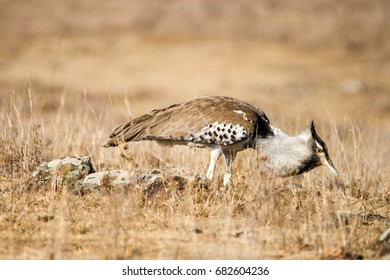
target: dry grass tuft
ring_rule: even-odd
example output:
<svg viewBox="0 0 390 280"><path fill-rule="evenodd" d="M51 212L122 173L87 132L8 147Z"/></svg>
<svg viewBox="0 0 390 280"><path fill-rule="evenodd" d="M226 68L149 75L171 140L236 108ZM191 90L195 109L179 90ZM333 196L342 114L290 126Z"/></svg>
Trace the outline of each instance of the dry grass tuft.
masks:
<svg viewBox="0 0 390 280"><path fill-rule="evenodd" d="M207 152L183 147L166 149L150 143L128 145L126 152L136 157L137 165L125 158L119 157L120 151L101 149L98 141L88 141L95 132L89 116L93 108L79 112L63 111L57 120L69 128L54 131L55 126L40 119L41 112L22 111L27 101L21 97L17 101L12 94L8 100L3 100L1 145L0 226L1 258L54 259L148 259L152 258L171 259L237 259L278 258L335 259L386 258L387 252L378 241L380 235L390 224L390 210L389 175L383 163L389 164L378 147L383 146L386 141L372 131L364 137L361 130L369 127L357 127L350 121L340 122L336 129L321 133L332 148L333 158L341 172L340 178L333 178L324 170L320 168L304 176L284 180L257 173L256 153L248 151L237 159L234 185L226 190L220 189L222 172L220 168L215 182L204 182L200 177L189 184L184 182L181 176L195 174L203 175ZM43 161L65 155L65 154L90 154L100 169L129 168L135 174L151 171L153 157L140 157L149 153L164 162L161 169L166 179L153 186L145 193L140 186L134 185L127 189L106 190L101 192L93 192L80 196L65 190L58 192L46 187L32 187L31 172ZM74 125L70 124L73 114L78 114L78 128L72 132L72 142L67 136ZM34 109L41 101L37 95L31 105ZM102 130L109 131L110 127L103 125ZM187 159L191 157L191 164L187 167ZM185 166L179 171L176 166ZM87 100L76 100L87 104ZM374 146L367 144L376 141Z"/></svg>

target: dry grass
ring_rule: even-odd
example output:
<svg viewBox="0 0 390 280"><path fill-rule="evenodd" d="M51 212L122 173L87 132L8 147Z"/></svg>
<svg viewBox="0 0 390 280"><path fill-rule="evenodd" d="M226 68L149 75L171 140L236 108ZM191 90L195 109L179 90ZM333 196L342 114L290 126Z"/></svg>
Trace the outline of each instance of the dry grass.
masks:
<svg viewBox="0 0 390 280"><path fill-rule="evenodd" d="M124 15L106 19L109 30L93 23L101 12L96 6L88 17L87 5L78 11L85 21L79 26L59 10L54 10L50 23L12 2L8 6L31 23L31 28L25 28L26 38L20 38L11 31L17 28L13 14L2 17L11 48L2 43L0 49L3 55L0 94L0 259L357 259L388 259L390 249L378 243L379 235L389 227L390 207L390 89L387 50L382 43L387 38L380 30L388 21L380 16L381 1L373 1L371 7L354 6L352 16L342 21L338 17L329 27L344 21L342 32L330 36L332 44L321 44L324 34L310 29L306 35L299 33L300 12L318 12L319 18L309 18L320 26L329 22L329 7L313 0L313 5L297 7L287 1L280 6L268 0L252 11L264 14L262 20L272 19L274 29L266 38L260 24L252 26L244 36L239 36L243 27L254 21L248 16L236 21L237 30L213 23L208 34L193 36L194 30L207 30L199 18L208 23L217 11L201 1L190 2L203 8L185 11L195 13L193 23L188 16L179 36L167 36L175 21L167 10L180 8L174 0L164 9L159 5L153 6L153 14L164 18L157 27L153 25L154 17L138 14L128 31ZM91 155L98 170L127 168L136 173L146 173L157 168L166 174L203 175L208 162L208 151L183 147L163 148L151 143L135 143L128 146L129 162L120 157L120 150L101 148L114 126L134 115L205 94L234 96L251 102L263 108L273 124L292 134L298 133L312 118L316 119L319 134L326 140L333 160L341 175L335 179L322 167L303 176L284 180L259 174L255 152L247 151L240 153L234 165L234 183L226 192L218 191L224 166L221 160L216 179L209 190L190 185L182 192L148 199L133 185L127 191L95 192L82 196L37 187L31 179L31 172L43 161L70 155ZM363 40L354 33L347 33L350 21L360 23L361 11L367 10L376 15L365 28L375 31ZM236 6L226 5L219 16L223 23ZM278 20L289 8L293 11L278 28ZM289 26L289 39L283 39L283 26ZM249 13L247 1L241 1L243 14ZM49 6L45 5L37 14L45 13ZM118 10L123 11L122 2L118 1ZM61 16L66 20L54 20Z"/></svg>
<svg viewBox="0 0 390 280"><path fill-rule="evenodd" d="M69 193L56 193L47 189L36 189L31 184L31 172L42 161L66 155L91 155L99 170L118 168L129 168L136 173L147 172L158 167L168 174L203 174L208 158L207 151L184 148L164 149L150 143L138 143L130 145L128 153L132 155L136 164L131 165L121 160L116 150L103 150L101 146L112 126L111 122L104 122L108 112L114 112L114 106L105 97L92 97L100 110L91 106L92 102L89 98L75 97L77 103L85 106L70 107L74 100L65 100L55 115L36 109L43 101L39 95L29 101L28 94L2 99L1 172L0 213L1 225L0 232L1 258L110 259L136 258L201 259L313 258L382 258L385 254L377 242L380 235L388 226L389 220L339 214L344 212L359 213L365 211L383 216L390 216L389 168L387 140L373 123L356 124L348 120L334 124L320 123L319 127L331 150L333 158L341 173L340 178L335 180L324 169L318 169L301 178L282 180L261 176L258 172L255 152L243 152L236 163L234 184L227 192L221 193L217 191L221 178L215 182L211 191L203 189L193 190L190 185L183 193L171 195L162 199L154 198L145 201L143 196L133 185L128 192L94 193L79 197ZM323 126L330 126L327 133Z"/></svg>

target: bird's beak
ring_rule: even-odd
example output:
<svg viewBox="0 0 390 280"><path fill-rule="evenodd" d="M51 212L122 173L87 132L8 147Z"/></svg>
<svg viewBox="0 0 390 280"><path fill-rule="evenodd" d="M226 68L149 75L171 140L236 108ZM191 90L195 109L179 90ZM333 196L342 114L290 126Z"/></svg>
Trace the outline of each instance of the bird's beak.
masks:
<svg viewBox="0 0 390 280"><path fill-rule="evenodd" d="M330 158L323 160L323 165L327 166L332 173L336 176L338 176L338 172Z"/></svg>

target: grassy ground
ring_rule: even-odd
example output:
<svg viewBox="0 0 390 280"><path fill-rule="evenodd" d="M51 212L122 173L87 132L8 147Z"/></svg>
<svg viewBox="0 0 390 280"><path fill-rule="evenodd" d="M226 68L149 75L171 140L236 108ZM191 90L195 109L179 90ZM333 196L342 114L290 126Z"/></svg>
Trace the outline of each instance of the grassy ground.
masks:
<svg viewBox="0 0 390 280"><path fill-rule="evenodd" d="M346 29L330 37L332 44L322 44L315 30L309 30L306 38L298 32L300 11L318 12L319 18L309 18L314 22L327 23L328 6L319 6L290 7L288 1L279 7L263 6L264 20L284 15L285 8L294 11L286 20L290 27L288 40L279 33L276 22L271 36L261 39L265 31L255 24L246 36L236 36L239 31L213 23L210 34L202 32L201 36L190 36L200 23L187 20L178 36L166 35L174 26L172 17L162 16L161 6L153 6L153 13L163 19L157 27L150 23L152 19L140 13L130 25L119 11L118 16L94 23L100 13L96 6L89 15L87 7L81 6L77 13L86 17L79 26L52 7L56 17L37 17L48 12L50 7L44 0L41 9L26 10L13 2L4 1L10 14L3 15L2 34L10 40L1 42L0 114L0 259L358 259L389 259L390 248L378 242L380 234L389 227L390 203L390 92L388 51L385 47L380 18L380 1L372 1L376 5L360 8L376 15L365 28L376 31L364 40L351 34L345 39ZM234 181L232 187L223 193L218 191L224 166L222 159L217 169L217 178L209 190L188 185L183 192L172 192L163 197L145 198L135 185L124 191L93 193L82 196L35 187L30 174L41 162L68 155L90 155L98 171L125 168L136 174L158 169L167 175L204 175L208 162L208 151L182 147L164 148L150 142L128 144L129 161L120 156L120 149L105 149L101 147L115 126L152 109L203 95L225 95L237 97L257 105L265 111L273 124L290 134L301 132L312 118L316 120L318 131L329 147L332 159L341 174L336 179L321 167L303 176L283 180L260 174L254 151L240 152L234 165ZM353 19L345 18L344 25L360 18L357 7ZM226 6L220 16L223 23L230 11ZM237 29L250 25L237 19ZM25 36L19 36L15 30L24 26ZM17 14L32 25L14 20ZM118 0L117 12L125 4ZM172 4L165 9L181 9ZM335 18L336 31L341 19ZM196 13L204 14L200 7Z"/></svg>

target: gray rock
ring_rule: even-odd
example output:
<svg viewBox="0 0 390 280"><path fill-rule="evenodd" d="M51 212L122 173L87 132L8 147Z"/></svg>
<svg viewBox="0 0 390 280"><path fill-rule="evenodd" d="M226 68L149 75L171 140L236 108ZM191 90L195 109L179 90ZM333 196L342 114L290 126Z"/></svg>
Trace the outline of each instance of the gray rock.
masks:
<svg viewBox="0 0 390 280"><path fill-rule="evenodd" d="M95 172L91 158L87 156L71 156L69 157L65 157L47 162L43 163L32 173L32 177L36 180L38 186L40 187L50 185L55 191L59 191L65 187L68 189L74 189L81 184L84 178L89 174Z"/></svg>
<svg viewBox="0 0 390 280"><path fill-rule="evenodd" d="M132 180L130 172L126 170L112 170L110 171L106 171L90 174L83 179L81 191L102 190L102 189L109 190L117 188L122 188L129 187L133 180Z"/></svg>
<svg viewBox="0 0 390 280"><path fill-rule="evenodd" d="M93 191L102 191L129 190L131 185L145 194L147 198L168 197L174 194L176 195L180 193L184 190L188 183L192 184L194 181L194 177L184 176L165 176L160 170L152 170L150 174L133 175L127 170L112 170L99 172L95 172L91 158L87 156L70 156L43 163L31 174L38 187L48 186L54 190L59 191L64 189L71 190L76 194L84 194Z"/></svg>

